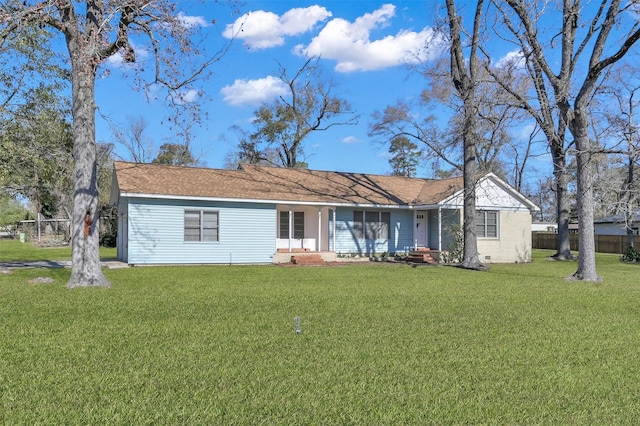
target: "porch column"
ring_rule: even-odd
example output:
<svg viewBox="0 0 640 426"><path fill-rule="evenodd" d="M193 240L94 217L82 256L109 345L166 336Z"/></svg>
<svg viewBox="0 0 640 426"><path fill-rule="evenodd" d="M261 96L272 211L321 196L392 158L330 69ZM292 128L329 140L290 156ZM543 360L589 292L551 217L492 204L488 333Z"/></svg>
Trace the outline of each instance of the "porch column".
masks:
<svg viewBox="0 0 640 426"><path fill-rule="evenodd" d="M318 236L317 247L317 251L321 251L321 239L322 217L322 213L321 208L318 208Z"/></svg>
<svg viewBox="0 0 640 426"><path fill-rule="evenodd" d="M441 212L442 208L440 205L438 208L438 251L442 251L442 214Z"/></svg>
<svg viewBox="0 0 640 426"><path fill-rule="evenodd" d="M288 237L288 248L289 252L292 252L292 245L293 225L293 214L292 210L288 210L289 217L289 221L288 226L289 230Z"/></svg>
<svg viewBox="0 0 640 426"><path fill-rule="evenodd" d="M413 249L417 251L417 236L416 232L417 228L417 210L412 210L413 217L412 222L413 223L412 230L412 236L414 244Z"/></svg>
<svg viewBox="0 0 640 426"><path fill-rule="evenodd" d="M335 253L336 249L336 211L335 207L332 211L333 221L333 226L332 224L333 230L332 228L333 236L333 250Z"/></svg>

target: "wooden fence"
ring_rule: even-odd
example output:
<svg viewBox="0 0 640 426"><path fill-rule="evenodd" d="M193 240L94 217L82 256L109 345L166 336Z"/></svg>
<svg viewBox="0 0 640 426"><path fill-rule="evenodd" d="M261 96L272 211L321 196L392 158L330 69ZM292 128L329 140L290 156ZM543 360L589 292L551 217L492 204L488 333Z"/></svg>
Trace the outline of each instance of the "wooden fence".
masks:
<svg viewBox="0 0 640 426"><path fill-rule="evenodd" d="M627 247L627 237L622 235L595 235L595 242L596 252L605 253L612 253L623 254ZM549 232L532 232L532 248L557 250L557 234ZM572 251L578 251L578 234L570 234L570 246ZM640 248L640 236L634 236L634 247Z"/></svg>

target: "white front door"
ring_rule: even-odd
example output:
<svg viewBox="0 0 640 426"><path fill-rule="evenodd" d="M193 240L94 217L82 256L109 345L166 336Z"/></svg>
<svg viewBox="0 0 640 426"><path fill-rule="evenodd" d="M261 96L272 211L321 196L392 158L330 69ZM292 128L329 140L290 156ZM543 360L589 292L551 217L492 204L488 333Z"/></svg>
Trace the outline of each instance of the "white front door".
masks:
<svg viewBox="0 0 640 426"><path fill-rule="evenodd" d="M427 247L427 215L425 211L417 211L416 214L415 226L416 224L415 233L415 237L416 243L418 247Z"/></svg>

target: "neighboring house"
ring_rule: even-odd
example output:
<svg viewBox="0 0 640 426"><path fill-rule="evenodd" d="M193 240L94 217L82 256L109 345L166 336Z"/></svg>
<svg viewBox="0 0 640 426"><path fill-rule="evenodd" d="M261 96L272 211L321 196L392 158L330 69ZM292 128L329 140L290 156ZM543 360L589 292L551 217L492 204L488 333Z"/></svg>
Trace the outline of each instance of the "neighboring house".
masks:
<svg viewBox="0 0 640 426"><path fill-rule="evenodd" d="M226 170L115 162L111 202L118 206L117 250L119 259L130 264L278 263L291 261L291 253L305 251L320 253L327 260L335 260L337 256L350 254L405 253L420 247L447 251L453 238L449 231L451 224L460 224L463 197L462 178L438 180L244 165L239 170ZM478 249L483 262L528 262L531 258L531 212L538 209L534 204L492 173L479 178L476 192Z"/></svg>
<svg viewBox="0 0 640 426"><path fill-rule="evenodd" d="M594 220L595 235L627 235L627 226L624 215L620 214ZM640 213L635 213L632 218L631 228L633 232L633 235L640 235L639 231L640 223Z"/></svg>
<svg viewBox="0 0 640 426"><path fill-rule="evenodd" d="M557 223L543 222L533 222L532 225L532 232L552 232L557 233L557 227L558 229Z"/></svg>

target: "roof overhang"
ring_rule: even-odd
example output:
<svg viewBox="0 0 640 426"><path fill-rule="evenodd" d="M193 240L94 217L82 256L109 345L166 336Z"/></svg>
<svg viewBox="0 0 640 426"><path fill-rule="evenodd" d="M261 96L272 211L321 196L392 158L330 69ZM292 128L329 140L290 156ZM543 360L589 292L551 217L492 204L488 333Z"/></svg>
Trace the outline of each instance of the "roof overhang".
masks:
<svg viewBox="0 0 640 426"><path fill-rule="evenodd" d="M253 204L275 204L324 207L349 207L372 208L405 209L415 209L415 206L386 204L365 204L342 202L315 202L282 200L260 199L226 198L222 197L205 197L176 195L133 193L122 192L119 196L132 199L159 199L170 200L193 201L222 202L231 202Z"/></svg>

